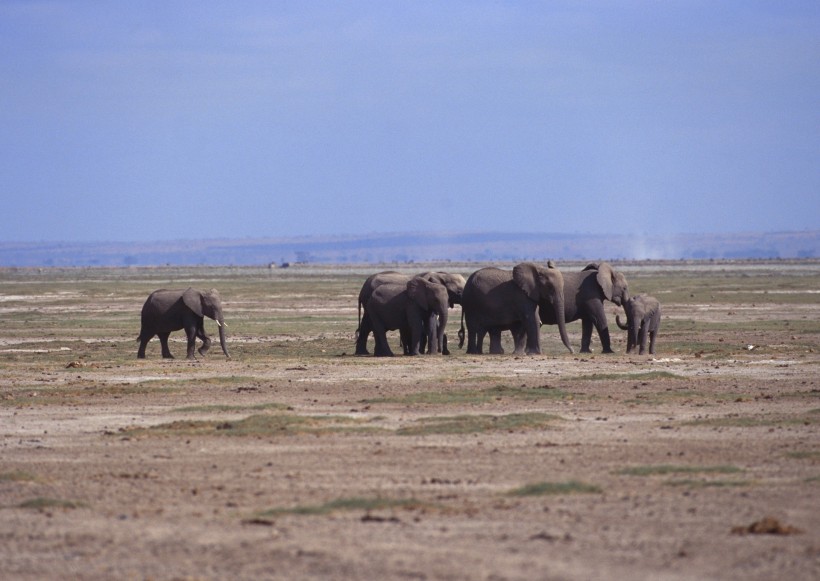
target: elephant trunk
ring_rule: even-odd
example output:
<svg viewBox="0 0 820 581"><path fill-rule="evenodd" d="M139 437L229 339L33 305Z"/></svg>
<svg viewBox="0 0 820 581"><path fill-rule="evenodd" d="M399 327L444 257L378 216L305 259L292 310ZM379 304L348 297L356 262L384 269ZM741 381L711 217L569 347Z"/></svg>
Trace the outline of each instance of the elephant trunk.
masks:
<svg viewBox="0 0 820 581"><path fill-rule="evenodd" d="M559 328L559 332L562 342L566 346L570 353L574 352L569 339L566 328L564 301L563 293L559 293L555 301L554 307L556 320Z"/></svg>
<svg viewBox="0 0 820 581"><path fill-rule="evenodd" d="M620 320L619 315L616 315L616 323L619 328L623 330L628 330L628 326L624 324L622 324Z"/></svg>
<svg viewBox="0 0 820 581"><path fill-rule="evenodd" d="M224 319L220 316L216 320L218 325L218 329L221 348L226 357L230 359L226 344L225 326Z"/></svg>

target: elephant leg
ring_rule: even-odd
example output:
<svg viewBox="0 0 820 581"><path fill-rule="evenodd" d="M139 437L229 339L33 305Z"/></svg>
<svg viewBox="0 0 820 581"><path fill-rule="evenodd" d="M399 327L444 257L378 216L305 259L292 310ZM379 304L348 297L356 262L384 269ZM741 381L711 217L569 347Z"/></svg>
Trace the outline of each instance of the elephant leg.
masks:
<svg viewBox="0 0 820 581"><path fill-rule="evenodd" d="M148 343L153 336L153 334L148 336L147 332L141 332L139 339L140 343L137 356L140 360L145 358L145 353L146 347Z"/></svg>
<svg viewBox="0 0 820 581"><path fill-rule="evenodd" d="M655 342L657 333L657 329L652 329L649 333L649 354L654 355L655 353Z"/></svg>
<svg viewBox="0 0 820 581"><path fill-rule="evenodd" d="M648 334L648 322L644 321L641 325L639 333L640 349L639 353L642 355L646 353Z"/></svg>
<svg viewBox="0 0 820 581"><path fill-rule="evenodd" d="M369 355L367 348L368 335L372 332L372 322L366 310L362 318L356 343L355 355Z"/></svg>
<svg viewBox="0 0 820 581"><path fill-rule="evenodd" d="M427 345L426 353L433 355L441 353L441 347L438 334L439 326L438 318L435 312L430 312L425 319L421 334L419 352L425 354L425 342Z"/></svg>
<svg viewBox="0 0 820 581"><path fill-rule="evenodd" d="M511 333L513 338L514 344L514 354L518 355L525 354L527 350L527 334L520 329L511 329Z"/></svg>
<svg viewBox="0 0 820 581"><path fill-rule="evenodd" d="M441 351L442 354L446 356L451 354L448 348L448 340L446 332L443 336L442 346Z"/></svg>
<svg viewBox="0 0 820 581"><path fill-rule="evenodd" d="M421 333L419 341L419 351L421 354L428 353L432 353L432 351L435 347L429 340L429 322L425 319L423 323L423 327ZM434 325L432 329L435 329ZM435 323L435 320L432 322Z"/></svg>
<svg viewBox="0 0 820 581"><path fill-rule="evenodd" d="M393 356L394 355L388 343L386 335L387 330L385 326L377 319L371 319L372 330L375 341L374 354L377 357Z"/></svg>
<svg viewBox="0 0 820 581"><path fill-rule="evenodd" d="M482 328L468 323L468 343L467 354L482 354L483 350L483 342L486 331Z"/></svg>
<svg viewBox="0 0 820 581"><path fill-rule="evenodd" d="M599 335L602 347L602 353L606 353L610 354L615 352L611 349L610 334L607 326L603 328L598 330Z"/></svg>
<svg viewBox="0 0 820 581"><path fill-rule="evenodd" d="M592 330L593 324L591 319L584 317L586 318L582 318L582 330L581 353L590 353L591 351L590 346L591 342Z"/></svg>
<svg viewBox="0 0 820 581"><path fill-rule="evenodd" d="M172 359L174 358L169 349L168 344L168 339L170 335L170 332L163 332L157 334L159 338L161 345L162 357L168 359Z"/></svg>
<svg viewBox="0 0 820 581"><path fill-rule="evenodd" d="M203 344L198 350L199 354L203 356L207 353L211 346L212 342L209 336L205 333L204 328L204 324L200 323L199 327L198 325L196 336L199 337Z"/></svg>
<svg viewBox="0 0 820 581"><path fill-rule="evenodd" d="M501 341L501 330L489 330L490 341L489 354L504 354L505 352L502 346Z"/></svg>
<svg viewBox="0 0 820 581"><path fill-rule="evenodd" d="M408 328L401 328L400 331L400 344L402 348L404 355L415 355L412 352L413 341L412 336L412 331Z"/></svg>
<svg viewBox="0 0 820 581"><path fill-rule="evenodd" d="M197 332L197 327L185 327L185 331L187 338L187 359L195 359L195 352Z"/></svg>
<svg viewBox="0 0 820 581"><path fill-rule="evenodd" d="M535 312L533 312L531 317L526 320L524 329L525 329L527 347L526 348L526 354L534 354L541 355L540 342L540 326Z"/></svg>

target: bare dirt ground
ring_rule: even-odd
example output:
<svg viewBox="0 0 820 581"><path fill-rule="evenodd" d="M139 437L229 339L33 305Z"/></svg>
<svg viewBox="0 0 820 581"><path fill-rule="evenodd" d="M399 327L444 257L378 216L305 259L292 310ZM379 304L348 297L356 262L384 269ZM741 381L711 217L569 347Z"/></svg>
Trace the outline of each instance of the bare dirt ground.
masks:
<svg viewBox="0 0 820 581"><path fill-rule="evenodd" d="M615 306L607 306L616 355L567 353L553 327L543 327L544 356L471 356L453 347L452 357L354 358L355 298L363 277L379 268L224 269L0 270L0 510L0 579L819 579L820 563L820 262L615 265L627 274L631 291L653 293L665 305L657 356L625 355L625 335L614 327ZM148 360L136 360L139 309L151 289L217 286L224 299L232 360L225 359L216 345L205 358L160 360L157 340L148 345ZM569 325L574 346L580 344L580 322ZM449 265L447 269L469 274L480 265ZM171 349L183 357L182 333L176 333ZM449 335L455 337L460 311L452 311Z"/></svg>

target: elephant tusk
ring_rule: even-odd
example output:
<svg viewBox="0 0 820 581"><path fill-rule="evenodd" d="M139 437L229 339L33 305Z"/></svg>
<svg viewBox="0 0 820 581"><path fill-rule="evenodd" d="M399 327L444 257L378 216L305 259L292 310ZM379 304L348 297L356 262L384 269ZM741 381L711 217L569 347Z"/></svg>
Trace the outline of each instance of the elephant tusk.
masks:
<svg viewBox="0 0 820 581"><path fill-rule="evenodd" d="M215 320L216 323L218 327L220 327L223 325L217 320Z"/></svg>

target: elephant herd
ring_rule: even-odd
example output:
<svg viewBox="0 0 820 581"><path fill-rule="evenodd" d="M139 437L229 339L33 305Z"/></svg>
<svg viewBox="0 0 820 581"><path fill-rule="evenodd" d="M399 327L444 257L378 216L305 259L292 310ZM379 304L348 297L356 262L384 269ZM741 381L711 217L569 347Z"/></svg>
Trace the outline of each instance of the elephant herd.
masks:
<svg viewBox="0 0 820 581"><path fill-rule="evenodd" d="M411 276L392 271L381 272L366 278L358 297L358 323L355 355L368 355L367 342L371 332L375 339L374 356L392 356L386 333L397 329L404 355L449 353L445 330L450 308L459 303L462 310L459 348L467 341L467 354L482 354L485 337L489 336L489 353L502 354L501 333L508 330L512 335L515 354L541 354L540 329L542 324L557 325L560 338L569 351L573 352L567 333L566 324L580 319L582 324L581 352L589 352L593 326L597 331L603 353L613 353L603 301L610 301L625 309L626 325L616 316L618 326L627 331L627 354L638 348L641 355L648 351L653 355L661 316L660 302L644 293L630 297L625 276L605 262L590 264L581 271L563 273L550 261L546 266L528 262L519 263L511 271L490 267L477 270L465 280L462 275L442 272L427 272ZM225 338L225 326L219 294L215 289L205 292L189 288L183 291L157 290L149 296L142 309L138 356L144 359L146 344L156 334L160 339L163 357L172 358L167 341L171 331L184 329L188 340L187 357L193 360L197 336L204 342L198 351L204 356L212 342L204 331L203 323L205 315L217 322L222 350L229 358Z"/></svg>

